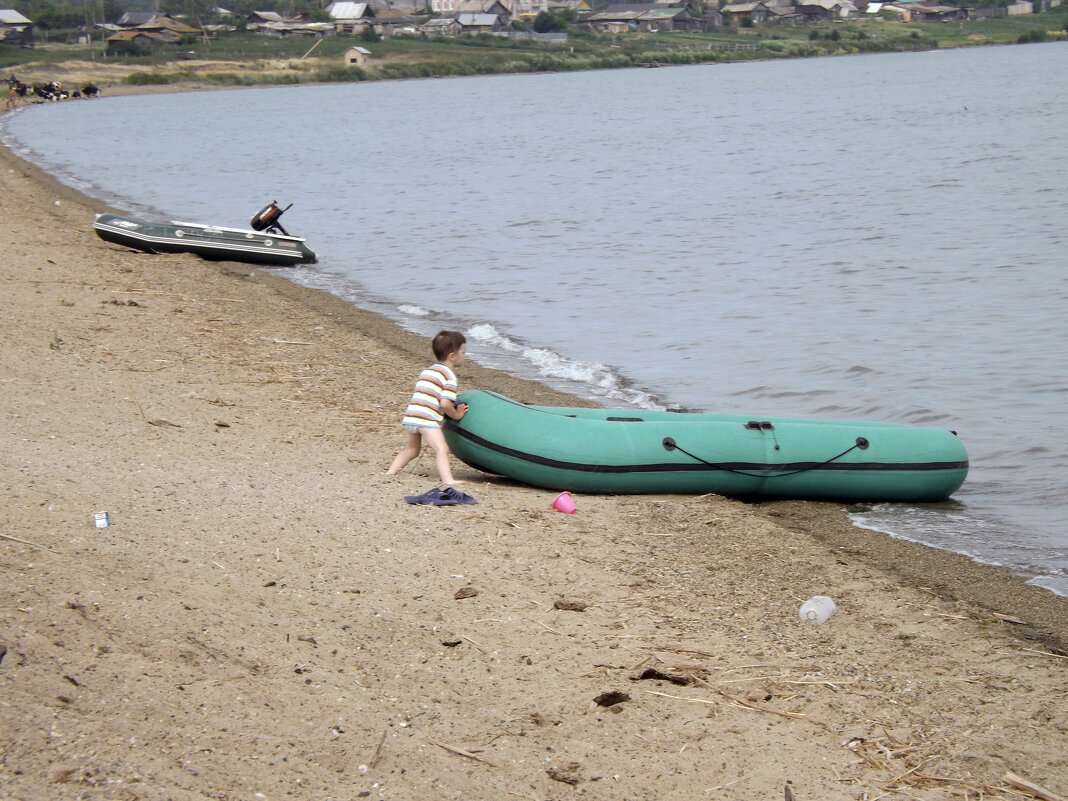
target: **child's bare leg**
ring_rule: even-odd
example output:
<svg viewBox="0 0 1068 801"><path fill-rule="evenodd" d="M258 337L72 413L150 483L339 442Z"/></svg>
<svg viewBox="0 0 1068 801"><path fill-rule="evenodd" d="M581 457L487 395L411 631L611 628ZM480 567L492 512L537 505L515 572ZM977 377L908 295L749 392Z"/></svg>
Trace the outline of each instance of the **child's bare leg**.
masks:
<svg viewBox="0 0 1068 801"><path fill-rule="evenodd" d="M427 443L433 450L435 454L435 464L439 475L443 483L450 485L458 483L453 476L449 460L450 451L445 440L443 432L439 429L423 429L423 435Z"/></svg>
<svg viewBox="0 0 1068 801"><path fill-rule="evenodd" d="M407 441L403 450L396 456L387 472L388 475L395 475L405 466L419 455L422 443L420 433L407 433Z"/></svg>

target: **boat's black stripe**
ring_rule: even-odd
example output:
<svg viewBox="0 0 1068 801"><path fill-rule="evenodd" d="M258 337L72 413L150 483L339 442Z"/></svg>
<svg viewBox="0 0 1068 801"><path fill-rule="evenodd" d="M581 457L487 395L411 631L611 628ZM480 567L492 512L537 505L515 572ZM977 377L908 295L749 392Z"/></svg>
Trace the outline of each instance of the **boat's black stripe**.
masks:
<svg viewBox="0 0 1068 801"><path fill-rule="evenodd" d="M115 238L108 240L120 244L130 246L130 240L135 240L143 245L160 247L169 246L178 248L183 252L194 252L198 249L219 251L224 253L237 252L251 252L256 254L295 260L304 257L299 249L281 249L265 245L261 241L238 242L230 243L225 240L213 241L152 235L131 232L126 229L111 227L100 224L95 226L96 230L111 234Z"/></svg>
<svg viewBox="0 0 1068 801"><path fill-rule="evenodd" d="M612 473L616 474L633 473L726 471L758 471L775 478L775 473L807 470L920 472L967 469L970 463L966 460L955 461L904 463L872 462L851 463L833 462L795 462L775 464L743 462L681 463L665 463L618 465L605 465L563 461L521 451L487 440L465 429L449 424L449 430L459 436L485 448L529 463L564 470L593 473Z"/></svg>

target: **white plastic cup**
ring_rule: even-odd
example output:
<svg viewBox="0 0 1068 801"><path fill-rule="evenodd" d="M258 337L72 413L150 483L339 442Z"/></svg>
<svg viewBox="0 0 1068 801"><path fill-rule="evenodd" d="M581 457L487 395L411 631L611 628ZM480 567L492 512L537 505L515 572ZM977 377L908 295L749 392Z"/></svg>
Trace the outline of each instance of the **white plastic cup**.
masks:
<svg viewBox="0 0 1068 801"><path fill-rule="evenodd" d="M821 624L827 621L834 612L836 608L835 602L830 597L824 596L814 596L802 604L799 611L799 617L803 620L816 624Z"/></svg>

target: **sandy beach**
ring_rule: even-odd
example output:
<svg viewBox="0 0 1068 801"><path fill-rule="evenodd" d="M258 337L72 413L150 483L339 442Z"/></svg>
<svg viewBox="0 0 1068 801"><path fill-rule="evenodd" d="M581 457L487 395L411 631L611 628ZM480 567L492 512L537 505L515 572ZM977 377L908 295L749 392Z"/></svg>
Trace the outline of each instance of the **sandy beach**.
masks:
<svg viewBox="0 0 1068 801"><path fill-rule="evenodd" d="M415 376L430 361L429 342L381 318L253 267L131 252L98 239L90 222L104 208L0 148L0 207L3 223L0 471L3 500L0 552L0 799L200 800L305 799L700 799L788 801L1063 798L1068 795L1068 602L996 567L851 527L839 504L807 502L749 504L718 496L576 496L577 515L556 513L549 493L453 466L476 506L413 506L402 498L438 485L429 453L392 479L384 471L404 440L398 423ZM525 401L575 403L548 388L481 367L473 349L459 372L461 387L493 389ZM822 626L799 621L798 606L816 593L834 597L838 611ZM97 529L93 515L103 510L112 525Z"/></svg>

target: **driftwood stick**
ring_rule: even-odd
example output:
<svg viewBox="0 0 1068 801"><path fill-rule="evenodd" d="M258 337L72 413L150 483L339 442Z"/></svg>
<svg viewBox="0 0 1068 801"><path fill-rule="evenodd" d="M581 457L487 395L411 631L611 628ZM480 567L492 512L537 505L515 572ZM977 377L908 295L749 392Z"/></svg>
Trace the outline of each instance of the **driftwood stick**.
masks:
<svg viewBox="0 0 1068 801"><path fill-rule="evenodd" d="M883 786L893 785L912 774L916 773L921 767L937 757L931 756L921 762L898 776Z"/></svg>
<svg viewBox="0 0 1068 801"><path fill-rule="evenodd" d="M485 650L482 645L473 639L465 635L461 635L462 638L468 641L474 645L477 649L485 653Z"/></svg>
<svg viewBox="0 0 1068 801"><path fill-rule="evenodd" d="M16 542L53 553L58 553L50 548L33 542L9 535L4 534L0 534L0 538L11 541Z"/></svg>
<svg viewBox="0 0 1068 801"><path fill-rule="evenodd" d="M716 706L717 702L712 700L690 697L686 697L674 695L658 691L647 691L649 694L657 696L664 697L689 703L696 703Z"/></svg>
<svg viewBox="0 0 1068 801"><path fill-rule="evenodd" d="M388 734L388 729L384 729L383 732L372 758L370 762L370 768L374 768L377 764L381 756L382 750Z"/></svg>
<svg viewBox="0 0 1068 801"><path fill-rule="evenodd" d="M458 747L449 745L438 741L432 741L438 746L446 750L456 754L482 763L495 768L496 766L484 759L470 752Z"/></svg>
<svg viewBox="0 0 1068 801"><path fill-rule="evenodd" d="M1054 653L1047 651L1042 651L1034 649L1028 648L1022 648L1020 649L1026 652L1040 654L1045 656L1049 656L1062 659L1068 659L1068 656L1063 655Z"/></svg>
<svg viewBox="0 0 1068 801"><path fill-rule="evenodd" d="M647 650L676 653L693 655L710 658L717 658L721 655L698 650L679 648L675 648L652 646L645 646L646 651Z"/></svg>
<svg viewBox="0 0 1068 801"><path fill-rule="evenodd" d="M1026 792L1043 801L1066 801L1062 797L1011 772L1006 772L1002 778L1003 781L1015 788Z"/></svg>
<svg viewBox="0 0 1068 801"><path fill-rule="evenodd" d="M738 697L727 693L721 690L715 689L719 694L725 698L740 706L762 712L790 719L804 720L822 726L826 726L822 722L814 720L802 713L790 712L781 712L756 705Z"/></svg>
<svg viewBox="0 0 1068 801"><path fill-rule="evenodd" d="M803 713L789 712L782 712L753 704L716 688L711 688L717 693L738 706L786 718L806 721L820 726L827 727L824 723L813 719ZM646 691L651 694L692 703L701 703L715 705L716 702L698 698L676 696L656 691Z"/></svg>

